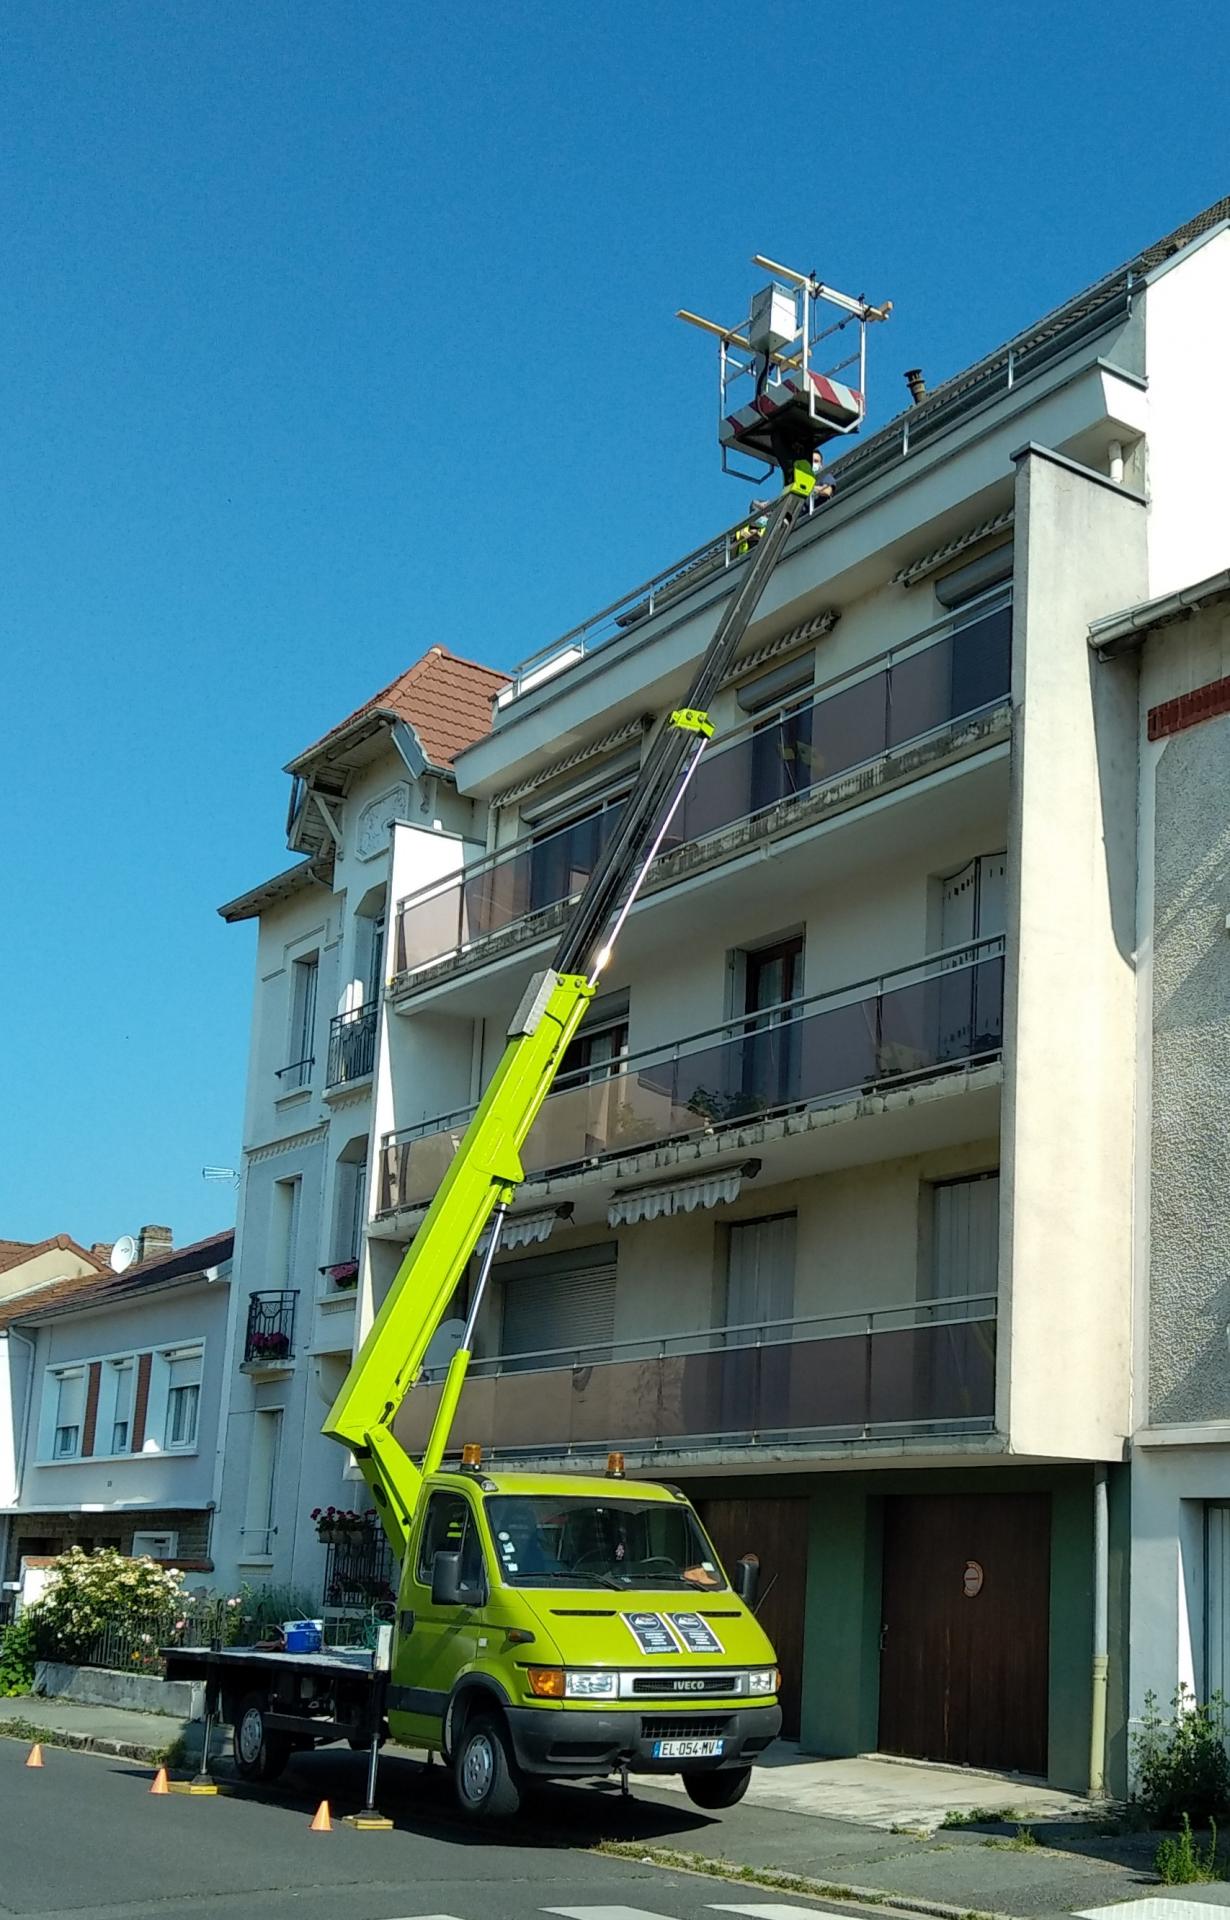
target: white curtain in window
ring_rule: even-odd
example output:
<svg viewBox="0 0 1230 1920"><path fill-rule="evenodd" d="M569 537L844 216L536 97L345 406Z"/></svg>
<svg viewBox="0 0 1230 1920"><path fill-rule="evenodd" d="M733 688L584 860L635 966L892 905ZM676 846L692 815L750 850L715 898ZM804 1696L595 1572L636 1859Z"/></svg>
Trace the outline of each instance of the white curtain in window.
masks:
<svg viewBox="0 0 1230 1920"><path fill-rule="evenodd" d="M790 1322L794 1312L797 1215L787 1214L765 1219L739 1223L729 1228L726 1324L730 1327L761 1326L767 1323ZM767 1340L789 1339L789 1326L777 1326L766 1332Z"/></svg>

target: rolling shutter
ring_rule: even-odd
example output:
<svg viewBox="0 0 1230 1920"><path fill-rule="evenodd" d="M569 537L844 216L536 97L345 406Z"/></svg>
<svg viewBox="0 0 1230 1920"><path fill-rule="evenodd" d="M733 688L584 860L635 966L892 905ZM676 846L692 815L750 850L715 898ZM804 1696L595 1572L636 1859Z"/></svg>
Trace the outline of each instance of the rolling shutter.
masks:
<svg viewBox="0 0 1230 1920"><path fill-rule="evenodd" d="M569 1349L591 1349L608 1346L613 1340L617 1245L613 1243L507 1264L500 1272L503 1288L502 1355L512 1357Z"/></svg>

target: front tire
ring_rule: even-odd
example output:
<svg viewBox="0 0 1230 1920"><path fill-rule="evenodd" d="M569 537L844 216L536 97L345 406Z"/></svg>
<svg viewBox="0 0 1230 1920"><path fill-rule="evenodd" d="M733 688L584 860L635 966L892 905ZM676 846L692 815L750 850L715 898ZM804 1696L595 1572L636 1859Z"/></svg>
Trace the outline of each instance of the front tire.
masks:
<svg viewBox="0 0 1230 1920"><path fill-rule="evenodd" d="M510 1818L520 1809L522 1788L505 1729L494 1715L477 1713L467 1720L455 1745L453 1764L455 1789L462 1811L475 1820L494 1820Z"/></svg>
<svg viewBox="0 0 1230 1920"><path fill-rule="evenodd" d="M241 1777L252 1782L267 1783L278 1778L284 1769L292 1750L292 1737L282 1732L270 1730L267 1723L268 1704L264 1696L254 1693L241 1700L234 1722L233 1747L236 1768Z"/></svg>
<svg viewBox="0 0 1230 1920"><path fill-rule="evenodd" d="M704 1810L722 1810L737 1804L746 1794L752 1774L750 1766L717 1771L689 1771L682 1774L684 1788L692 1802Z"/></svg>

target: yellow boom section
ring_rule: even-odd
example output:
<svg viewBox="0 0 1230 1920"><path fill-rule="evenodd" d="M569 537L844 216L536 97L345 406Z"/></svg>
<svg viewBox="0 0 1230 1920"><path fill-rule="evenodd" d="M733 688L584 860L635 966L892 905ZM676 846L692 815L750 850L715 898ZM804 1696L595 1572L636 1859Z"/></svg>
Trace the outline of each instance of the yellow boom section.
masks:
<svg viewBox="0 0 1230 1920"><path fill-rule="evenodd" d="M414 1463L392 1434L392 1423L400 1404L421 1373L426 1354L492 1212L524 1180L520 1152L595 989L584 976L547 972L533 981L511 1027L506 1050L325 1423L324 1431L351 1449L371 1490L394 1553L403 1558L424 1473L438 1467L471 1353L465 1344L454 1357L424 1465Z"/></svg>

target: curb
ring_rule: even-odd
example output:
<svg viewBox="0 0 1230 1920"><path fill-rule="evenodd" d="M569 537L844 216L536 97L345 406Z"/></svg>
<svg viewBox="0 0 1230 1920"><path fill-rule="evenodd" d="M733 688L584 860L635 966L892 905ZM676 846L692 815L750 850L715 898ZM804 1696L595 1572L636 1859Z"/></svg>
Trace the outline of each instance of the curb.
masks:
<svg viewBox="0 0 1230 1920"><path fill-rule="evenodd" d="M14 1739L24 1743L38 1742L44 1745L128 1759L144 1764L157 1765L165 1763L175 1742L160 1747L78 1733L65 1729L44 1728L34 1723L0 1721L0 1738Z"/></svg>
<svg viewBox="0 0 1230 1920"><path fill-rule="evenodd" d="M908 1896L876 1888L828 1882L805 1875L790 1874L771 1867L757 1867L723 1857L718 1858L641 1844L640 1842L599 1844L593 1852L750 1886L755 1885L824 1900L925 1916L930 1920L1019 1920L1019 1916Z"/></svg>

